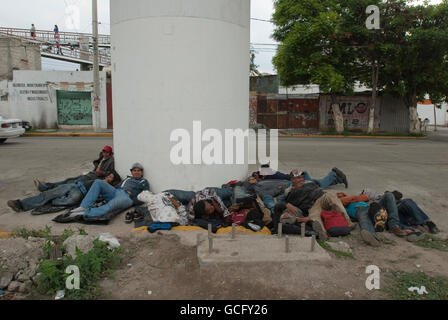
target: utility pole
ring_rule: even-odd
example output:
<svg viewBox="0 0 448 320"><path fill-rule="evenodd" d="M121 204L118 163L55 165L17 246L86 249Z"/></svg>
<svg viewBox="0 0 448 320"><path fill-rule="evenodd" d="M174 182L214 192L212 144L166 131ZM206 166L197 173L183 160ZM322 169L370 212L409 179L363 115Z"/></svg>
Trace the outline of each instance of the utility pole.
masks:
<svg viewBox="0 0 448 320"><path fill-rule="evenodd" d="M94 126L94 131L98 132L100 128L100 112L99 108L100 104L100 91L99 68L99 61L98 38L98 25L97 0L92 0L92 10L93 44L93 49L94 53L93 62L93 76L94 80L93 101Z"/></svg>

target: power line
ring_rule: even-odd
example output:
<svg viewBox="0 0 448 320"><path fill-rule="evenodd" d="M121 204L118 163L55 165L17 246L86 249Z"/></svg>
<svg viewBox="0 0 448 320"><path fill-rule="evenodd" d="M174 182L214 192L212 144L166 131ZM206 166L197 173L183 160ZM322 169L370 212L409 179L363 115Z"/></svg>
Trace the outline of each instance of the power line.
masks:
<svg viewBox="0 0 448 320"><path fill-rule="evenodd" d="M266 22L271 23L275 23L271 20L268 20L256 18L249 18L252 20Z"/></svg>

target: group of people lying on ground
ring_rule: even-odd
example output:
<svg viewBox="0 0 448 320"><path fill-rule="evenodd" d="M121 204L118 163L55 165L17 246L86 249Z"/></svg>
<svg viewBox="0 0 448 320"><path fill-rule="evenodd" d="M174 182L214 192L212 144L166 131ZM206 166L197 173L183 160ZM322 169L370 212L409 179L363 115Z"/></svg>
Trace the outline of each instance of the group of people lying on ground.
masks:
<svg viewBox="0 0 448 320"><path fill-rule="evenodd" d="M347 177L340 169L334 168L322 179L314 179L306 172L292 171L288 174L272 170L267 166L262 166L259 171L253 173L244 181L230 181L219 188L213 187L198 191L168 190L157 194L150 191L150 184L144 177L144 167L136 162L130 169L131 175L122 180L114 167L113 152L111 146L104 146L97 160L93 161L94 169L89 173L54 183L34 181L36 188L40 191L38 195L20 200L11 200L6 204L17 212L33 210L34 215L60 211L67 208L65 213L55 218L56 222L88 221L92 222L108 220L127 209L136 207L126 213L125 219L127 223L135 222L136 226L147 225L149 230L168 229L172 226L197 226L207 229L211 224L213 232L232 225L242 226L255 232L268 228L272 234L278 233L280 224L282 234L301 234L303 228L306 236L316 235L320 239L326 240L330 236L347 236L359 222L361 238L369 245L379 246L379 239L377 233L387 230L399 237L405 237L409 241L416 241L426 233L439 233L438 227L412 199L403 199L403 195L397 191L378 194L370 190L364 190L358 195L348 195L342 192L325 191L331 185L342 184L348 187Z"/></svg>

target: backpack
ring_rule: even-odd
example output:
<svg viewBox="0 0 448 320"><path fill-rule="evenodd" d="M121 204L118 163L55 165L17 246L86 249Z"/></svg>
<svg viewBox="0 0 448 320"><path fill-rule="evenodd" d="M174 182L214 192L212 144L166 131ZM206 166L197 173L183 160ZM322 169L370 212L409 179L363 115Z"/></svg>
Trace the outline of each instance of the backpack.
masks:
<svg viewBox="0 0 448 320"><path fill-rule="evenodd" d="M241 209L238 211L234 211L231 213L232 217L232 223L235 223L236 225L240 225L245 222L247 214L250 210L251 209Z"/></svg>
<svg viewBox="0 0 448 320"><path fill-rule="evenodd" d="M325 228L328 234L332 237L344 236L350 234L352 229L349 227L347 222L345 218L341 213L334 211L324 211L320 214Z"/></svg>

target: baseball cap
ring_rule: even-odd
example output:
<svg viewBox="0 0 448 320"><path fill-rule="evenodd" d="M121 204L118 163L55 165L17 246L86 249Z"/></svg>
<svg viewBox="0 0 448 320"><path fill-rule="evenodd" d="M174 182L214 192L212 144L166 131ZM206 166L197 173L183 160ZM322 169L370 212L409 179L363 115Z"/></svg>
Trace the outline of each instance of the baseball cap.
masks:
<svg viewBox="0 0 448 320"><path fill-rule="evenodd" d="M103 148L103 151L105 151L109 153L112 153L112 147L107 145Z"/></svg>
<svg viewBox="0 0 448 320"><path fill-rule="evenodd" d="M144 170L142 165L139 163L134 163L131 168L131 172L133 169L139 169L143 171Z"/></svg>
<svg viewBox="0 0 448 320"><path fill-rule="evenodd" d="M293 170L292 172L291 170L290 176L293 177L298 177L302 176L303 172L300 171L300 172L297 170Z"/></svg>

